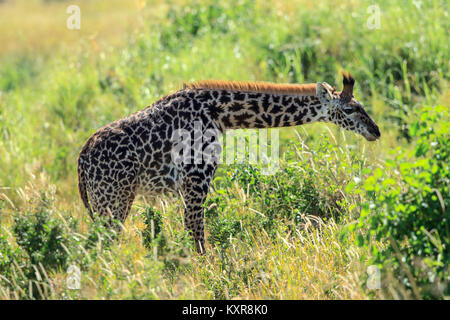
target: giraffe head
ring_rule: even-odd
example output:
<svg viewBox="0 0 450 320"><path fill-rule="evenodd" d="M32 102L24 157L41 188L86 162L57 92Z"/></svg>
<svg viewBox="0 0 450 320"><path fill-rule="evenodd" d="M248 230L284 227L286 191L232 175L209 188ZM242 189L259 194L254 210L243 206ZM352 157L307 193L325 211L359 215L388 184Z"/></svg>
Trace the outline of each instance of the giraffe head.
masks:
<svg viewBox="0 0 450 320"><path fill-rule="evenodd" d="M355 81L351 74L347 74L343 73L343 89L340 93L326 83L317 83L316 88L316 94L322 105L325 109L326 115L326 120L331 122L343 128L360 134L369 141L376 141L380 136L379 128L366 112L361 104L353 97L353 88Z"/></svg>

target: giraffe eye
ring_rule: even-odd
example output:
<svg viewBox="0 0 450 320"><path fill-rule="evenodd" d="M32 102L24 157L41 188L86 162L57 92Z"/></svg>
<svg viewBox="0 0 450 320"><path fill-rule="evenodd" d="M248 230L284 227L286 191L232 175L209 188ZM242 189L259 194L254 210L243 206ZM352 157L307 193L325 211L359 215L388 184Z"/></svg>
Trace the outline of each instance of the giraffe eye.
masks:
<svg viewBox="0 0 450 320"><path fill-rule="evenodd" d="M356 110L356 109L349 107L351 108L344 108L343 111L347 114L351 114L355 112Z"/></svg>

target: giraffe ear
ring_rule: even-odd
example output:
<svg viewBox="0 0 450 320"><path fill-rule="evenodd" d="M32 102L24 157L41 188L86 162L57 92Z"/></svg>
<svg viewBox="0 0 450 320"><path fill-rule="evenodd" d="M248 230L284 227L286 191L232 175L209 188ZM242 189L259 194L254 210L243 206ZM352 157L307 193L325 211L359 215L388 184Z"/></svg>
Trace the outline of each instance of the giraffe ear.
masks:
<svg viewBox="0 0 450 320"><path fill-rule="evenodd" d="M333 98L333 97L329 88L329 86L327 83L323 82L324 83L317 83L316 86L316 95L322 104L325 104L330 102Z"/></svg>
<svg viewBox="0 0 450 320"><path fill-rule="evenodd" d="M343 71L343 91L342 89L341 97L343 100L350 101L353 95L353 89L355 81L353 77L350 73L346 74Z"/></svg>

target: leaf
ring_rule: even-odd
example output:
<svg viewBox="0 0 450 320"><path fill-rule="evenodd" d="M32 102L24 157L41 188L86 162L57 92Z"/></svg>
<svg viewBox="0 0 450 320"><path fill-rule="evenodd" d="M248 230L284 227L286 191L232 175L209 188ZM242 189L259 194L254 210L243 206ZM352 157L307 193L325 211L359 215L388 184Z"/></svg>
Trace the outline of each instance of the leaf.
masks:
<svg viewBox="0 0 450 320"><path fill-rule="evenodd" d="M352 182L348 183L345 189L346 192L349 193L356 187L356 183L355 182Z"/></svg>
<svg viewBox="0 0 450 320"><path fill-rule="evenodd" d="M360 233L357 237L356 242L356 244L360 247L362 247L364 244L364 238Z"/></svg>
<svg viewBox="0 0 450 320"><path fill-rule="evenodd" d="M396 162L394 160L388 159L386 160L385 161L386 165L390 167L396 167Z"/></svg>
<svg viewBox="0 0 450 320"><path fill-rule="evenodd" d="M389 178L385 179L382 183L382 184L384 187L392 185L393 185L397 182L392 178Z"/></svg>

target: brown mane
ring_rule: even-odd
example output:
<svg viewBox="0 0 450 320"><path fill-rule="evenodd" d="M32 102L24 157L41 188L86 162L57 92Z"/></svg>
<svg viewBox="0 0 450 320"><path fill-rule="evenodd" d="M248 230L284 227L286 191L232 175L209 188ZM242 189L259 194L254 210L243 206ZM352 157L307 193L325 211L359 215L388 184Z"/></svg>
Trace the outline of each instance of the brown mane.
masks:
<svg viewBox="0 0 450 320"><path fill-rule="evenodd" d="M302 95L316 95L316 83L306 84L291 84L287 83L279 84L267 82L234 81L214 80L203 80L190 83L184 83L184 89L214 89L236 91L255 92L262 93Z"/></svg>

